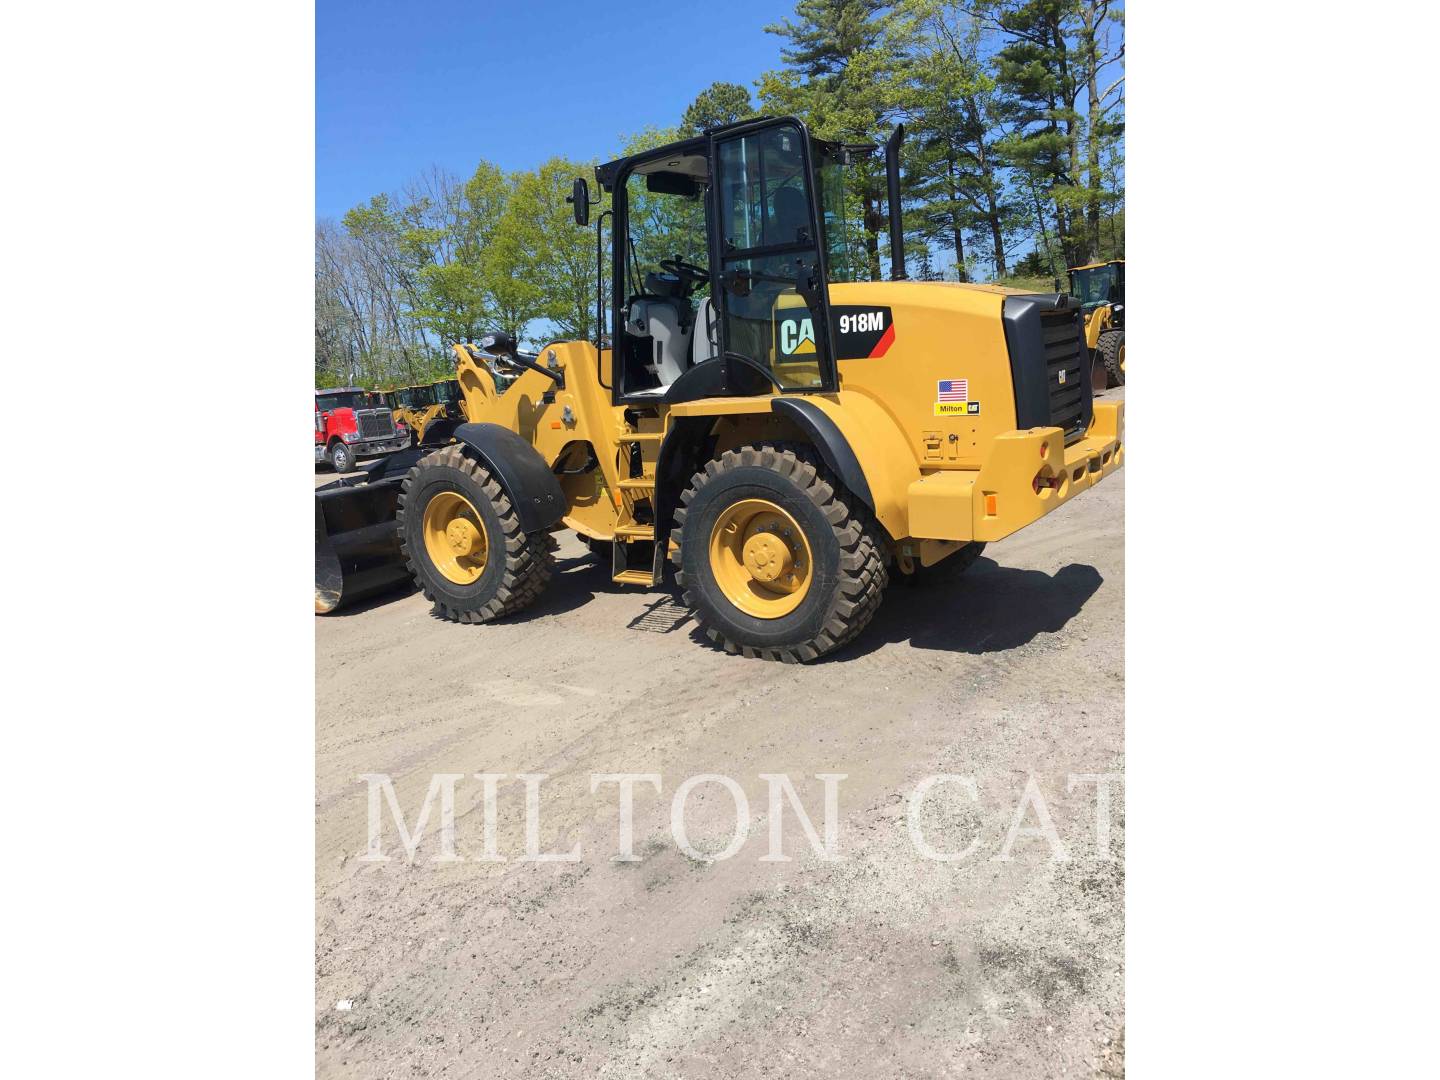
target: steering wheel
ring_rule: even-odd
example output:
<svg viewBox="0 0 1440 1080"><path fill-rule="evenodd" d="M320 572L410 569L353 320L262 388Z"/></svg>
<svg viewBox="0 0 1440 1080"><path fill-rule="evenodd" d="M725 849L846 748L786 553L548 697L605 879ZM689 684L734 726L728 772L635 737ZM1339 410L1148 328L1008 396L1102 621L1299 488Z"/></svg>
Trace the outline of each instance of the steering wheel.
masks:
<svg viewBox="0 0 1440 1080"><path fill-rule="evenodd" d="M709 282L710 277L708 269L699 266L685 261L677 256L673 258L660 260L658 264L661 269L678 277L682 282L689 286L704 284Z"/></svg>

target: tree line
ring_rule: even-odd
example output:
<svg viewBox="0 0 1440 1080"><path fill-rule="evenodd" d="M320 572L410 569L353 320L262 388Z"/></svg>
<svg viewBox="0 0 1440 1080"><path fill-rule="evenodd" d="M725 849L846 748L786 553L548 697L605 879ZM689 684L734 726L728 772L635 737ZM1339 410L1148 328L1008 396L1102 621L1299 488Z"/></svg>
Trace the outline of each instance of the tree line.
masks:
<svg viewBox="0 0 1440 1080"><path fill-rule="evenodd" d="M905 261L911 278L1013 282L1050 289L1068 266L1124 255L1123 11L1110 0L800 0L792 16L764 29L782 39L781 66L746 85L720 81L700 93L671 129L645 129L616 148L615 158L756 115L797 114L818 138L851 144L882 143L898 122L908 130L902 150ZM467 179L436 169L316 227L316 384L402 385L443 377L452 369L447 346L499 328L524 341L536 330L549 339L594 338L595 232L575 227L566 198L573 177L592 174L594 163L555 157L532 170L507 172L484 160ZM842 212L856 241L855 276L879 280L889 252L884 164L878 154L857 159ZM639 248L648 243L645 215L636 213ZM657 244L669 222L655 221Z"/></svg>

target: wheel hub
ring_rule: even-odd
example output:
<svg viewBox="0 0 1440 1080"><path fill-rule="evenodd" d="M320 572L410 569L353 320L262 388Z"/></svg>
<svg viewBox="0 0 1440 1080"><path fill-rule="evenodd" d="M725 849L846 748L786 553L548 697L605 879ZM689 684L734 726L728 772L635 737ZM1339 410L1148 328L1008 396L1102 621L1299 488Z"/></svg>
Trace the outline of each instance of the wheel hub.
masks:
<svg viewBox="0 0 1440 1080"><path fill-rule="evenodd" d="M807 594L812 578L813 558L806 535L796 519L776 503L761 499L743 499L725 508L716 519L709 545L710 568L718 586L732 603L746 614L765 619L780 618L797 609Z"/></svg>
<svg viewBox="0 0 1440 1080"><path fill-rule="evenodd" d="M484 545L484 537L471 521L464 518L457 518L450 523L446 530L446 538L454 554L458 556L472 556Z"/></svg>
<svg viewBox="0 0 1440 1080"><path fill-rule="evenodd" d="M767 532L757 532L746 540L743 551L743 564L754 579L769 584L787 575L793 566L794 561L791 550L775 535Z"/></svg>
<svg viewBox="0 0 1440 1080"><path fill-rule="evenodd" d="M460 585L473 584L484 573L488 560L488 541L483 520L473 504L457 491L440 491L433 495L426 505L422 517L422 531L426 553L437 571L451 582Z"/></svg>

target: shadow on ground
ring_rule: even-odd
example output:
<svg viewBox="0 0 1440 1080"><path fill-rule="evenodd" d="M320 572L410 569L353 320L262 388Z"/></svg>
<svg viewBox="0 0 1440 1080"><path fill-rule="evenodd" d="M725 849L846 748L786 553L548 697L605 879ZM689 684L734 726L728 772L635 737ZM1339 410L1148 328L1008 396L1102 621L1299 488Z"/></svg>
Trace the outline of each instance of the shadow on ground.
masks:
<svg viewBox="0 0 1440 1080"><path fill-rule="evenodd" d="M874 619L853 643L818 662L842 662L868 654L886 644L908 641L915 648L978 654L1004 652L1030 643L1037 635L1058 633L1084 606L1104 581L1093 565L1069 564L1052 575L1041 571L1005 567L983 557L963 573L947 573L944 563L923 574L915 584L892 583ZM690 636L699 646L724 651L696 626Z"/></svg>
<svg viewBox="0 0 1440 1080"><path fill-rule="evenodd" d="M1057 634L1084 606L1105 580L1094 566L1070 563L1052 575L1041 571L1002 566L984 556L962 574L944 575L944 563L934 568L933 576L922 576L915 585L898 584L891 587L873 621L854 643L834 655L839 660L866 654L886 643L907 641L916 648L980 654L1007 651L1028 644L1041 634Z"/></svg>
<svg viewBox="0 0 1440 1080"><path fill-rule="evenodd" d="M626 592L635 593L635 587L623 585L613 582L609 562L588 554L556 559L554 575L545 590L532 606L506 619L506 623L521 623L553 617L577 609L601 594Z"/></svg>
<svg viewBox="0 0 1440 1080"><path fill-rule="evenodd" d="M863 656L886 644L908 642L914 648L978 654L1002 652L1025 646L1041 634L1057 634L1085 605L1105 580L1094 566L1072 563L1053 573L1002 566L984 556L963 573L950 572L944 562L922 574L915 584L892 583L875 618L855 642L825 659L839 661ZM609 566L589 555L558 559L551 584L533 606L505 620L514 623L553 618L581 607L598 595L634 591L611 580ZM687 627L692 640L707 648L723 651L693 623L668 571L664 588L651 591L645 610L628 624L629 629L668 633ZM356 616L417 591L410 586L348 606L326 617Z"/></svg>

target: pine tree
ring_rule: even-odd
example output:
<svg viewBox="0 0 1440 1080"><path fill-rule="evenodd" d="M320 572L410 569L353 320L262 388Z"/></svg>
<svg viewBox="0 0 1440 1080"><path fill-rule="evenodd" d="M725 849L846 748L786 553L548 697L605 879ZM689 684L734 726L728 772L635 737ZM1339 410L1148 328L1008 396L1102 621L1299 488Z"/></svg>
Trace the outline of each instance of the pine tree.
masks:
<svg viewBox="0 0 1440 1080"><path fill-rule="evenodd" d="M895 18L890 5L879 0L798 0L794 18L765 28L789 42L781 51L786 68L765 74L760 81L760 97L768 113L793 113L805 119L813 134L823 139L851 144L883 142L901 95L900 75L903 27ZM873 281L880 279L879 237L886 227L883 162L862 159L852 170L869 275Z"/></svg>
<svg viewBox="0 0 1440 1080"><path fill-rule="evenodd" d="M746 87L730 82L715 82L700 93L684 112L681 123L681 130L684 135L699 135L708 129L728 125L755 115L750 93Z"/></svg>
<svg viewBox="0 0 1440 1080"><path fill-rule="evenodd" d="M928 240L943 243L954 251L959 280L967 280L964 238L968 231L981 249L987 249L996 277L1004 277L1008 271L1007 248L1028 217L1007 184L998 144L1006 132L1004 109L994 77L981 55L983 29L979 19L945 0L913 0L902 7L903 16L910 21L913 44L907 94L907 110L914 149L905 162L914 179L912 194L922 207L920 232Z"/></svg>

